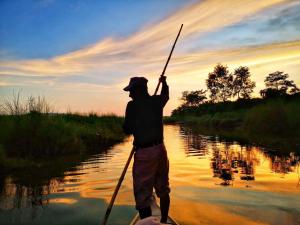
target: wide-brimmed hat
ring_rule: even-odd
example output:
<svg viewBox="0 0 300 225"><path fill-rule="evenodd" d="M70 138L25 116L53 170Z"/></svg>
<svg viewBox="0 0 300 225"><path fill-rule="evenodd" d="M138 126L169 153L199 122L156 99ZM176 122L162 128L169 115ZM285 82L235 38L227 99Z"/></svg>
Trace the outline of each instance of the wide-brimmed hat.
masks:
<svg viewBox="0 0 300 225"><path fill-rule="evenodd" d="M129 91L137 87L144 87L142 86L146 87L147 85L148 80L144 77L132 77L130 80L129 84L122 90L127 91Z"/></svg>

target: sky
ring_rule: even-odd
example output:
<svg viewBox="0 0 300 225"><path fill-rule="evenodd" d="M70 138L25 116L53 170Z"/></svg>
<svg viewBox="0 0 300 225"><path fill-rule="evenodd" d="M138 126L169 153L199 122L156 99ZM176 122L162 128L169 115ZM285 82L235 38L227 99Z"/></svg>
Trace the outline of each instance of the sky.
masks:
<svg viewBox="0 0 300 225"><path fill-rule="evenodd" d="M170 87L170 100L165 109L166 116L180 104L181 93L186 90L206 89L205 80L216 64L221 63L228 66L230 71L240 66L248 66L256 85L254 96L258 96L259 90L264 89L264 79L268 74L278 70L286 72L295 83L300 87L300 0L245 0L241 1L231 0L163 0L153 0L149 1L129 0L98 1L93 0L0 0L0 102L19 92L24 99L29 96L44 96L55 111L64 112L69 111L85 113L94 112L101 114L112 113L123 116L126 105L129 100L128 93L122 90L133 76L145 76L148 80L149 94L153 93L181 24L185 24L166 72L168 83Z"/></svg>

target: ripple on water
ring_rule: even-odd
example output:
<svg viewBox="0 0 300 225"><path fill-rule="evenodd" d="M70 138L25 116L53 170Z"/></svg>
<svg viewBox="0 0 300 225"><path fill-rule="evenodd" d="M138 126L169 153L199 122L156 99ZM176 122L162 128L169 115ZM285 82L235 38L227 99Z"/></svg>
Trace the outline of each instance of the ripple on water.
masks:
<svg viewBox="0 0 300 225"><path fill-rule="evenodd" d="M235 222L230 224L259 224L255 218L259 216L259 223L272 225L286 224L286 217L291 224L298 224L295 215L300 215L300 192L299 157L290 155L283 157L274 153L263 152L261 147L246 145L242 145L236 142L227 142L218 138L197 134L187 128L178 126L165 126L165 143L167 147L170 164L171 202L171 211L175 219L179 218L182 223L189 224L197 220L191 220L200 215L207 224L221 225L226 220ZM131 139L127 139L123 144L119 144L103 153L93 155L88 159L73 167L61 173L52 175L48 178L41 174L42 180L37 178L20 183L20 179L12 177L6 177L3 183L4 187L1 193L0 204L0 219L2 224L21 224L16 218L21 218L22 211L26 211L26 215L34 215L40 209L38 216L29 220L28 224L54 224L53 220L47 220L45 214L50 218L55 218L55 223L64 224L65 218L69 218L72 223L83 224L82 220L86 221L85 213L96 222L103 215L107 203L110 199L115 188L131 148ZM131 165L119 191L111 219L124 219L120 215L130 208L133 217L134 211L134 200L132 188ZM247 176L254 180L248 181L241 179ZM268 212L268 217L263 217L263 212ZM129 224L129 220L125 220L123 224ZM227 182L231 185L219 185ZM269 219L276 216L276 220ZM251 211L251 216L247 215Z"/></svg>

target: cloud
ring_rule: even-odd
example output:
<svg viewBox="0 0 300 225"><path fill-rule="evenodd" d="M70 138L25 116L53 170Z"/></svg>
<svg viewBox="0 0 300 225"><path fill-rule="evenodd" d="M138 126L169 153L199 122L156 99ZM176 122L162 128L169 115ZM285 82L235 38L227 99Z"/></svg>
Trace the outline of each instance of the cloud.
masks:
<svg viewBox="0 0 300 225"><path fill-rule="evenodd" d="M275 20L276 16L272 17L275 8L278 16L289 12L296 13L290 8L295 6L295 2L278 0L253 1L255 0L231 1L206 0L187 6L154 25L148 25L139 31L126 38L115 38L109 37L94 44L72 52L47 59L19 60L0 60L0 84L10 85L27 86L28 92L35 88L51 90L60 108L69 103L76 110L94 110L100 112L115 112L122 115L128 95L122 92L122 88L127 84L129 75L145 75L149 80L149 90L154 90L159 74L162 70L181 23L185 24L167 72L171 97L166 109L168 115L179 103L178 99L182 91L205 88L205 79L216 63L220 62L228 65L231 70L241 65L249 66L252 74L252 79L258 83L257 88L262 88L264 76L279 69L288 72L298 85L300 81L296 74L300 69L300 40L276 42L272 44L268 43L243 46L233 46L225 42L222 47L214 48L201 46L201 38L214 32L222 35L222 28L238 26L245 21L257 21L261 18L270 17ZM291 20L298 16L290 16ZM97 102L101 102L101 106L97 106ZM196 40L200 43L195 45Z"/></svg>
<svg viewBox="0 0 300 225"><path fill-rule="evenodd" d="M8 86L8 83L3 81L0 81L0 87Z"/></svg>
<svg viewBox="0 0 300 225"><path fill-rule="evenodd" d="M185 23L178 48L182 47L191 37L202 35L236 23L266 8L276 5L286 1L280 0L275 0L255 1L251 0L237 1L223 0L225 1L211 0L209 1L202 1L184 8L155 25L145 27L138 32L127 38L120 39L108 38L92 45L73 52L48 59L20 60L2 60L0 63L0 74L26 76L67 76L92 74L102 76L113 71L119 71L112 76L125 77L130 73L142 72L145 69L160 71L163 64L181 23Z"/></svg>
<svg viewBox="0 0 300 225"><path fill-rule="evenodd" d="M299 22L300 18L299 11L300 13L300 2L293 2L293 5L289 5L289 7L285 7L280 9L276 12L274 12L273 17L269 19L267 24L259 30L263 32L268 31L279 31L284 32L286 33L288 29L295 29L299 31L300 30L300 26Z"/></svg>

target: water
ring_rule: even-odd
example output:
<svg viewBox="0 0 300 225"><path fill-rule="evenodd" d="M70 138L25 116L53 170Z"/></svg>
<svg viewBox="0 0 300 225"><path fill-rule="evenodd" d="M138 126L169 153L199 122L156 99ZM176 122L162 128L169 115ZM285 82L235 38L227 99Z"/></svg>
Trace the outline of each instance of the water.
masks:
<svg viewBox="0 0 300 225"><path fill-rule="evenodd" d="M168 152L170 163L171 204L170 213L174 219L181 224L199 224L230 225L234 224L253 225L271 224L276 225L293 225L300 224L300 192L299 157L291 153L284 156L267 153L260 147L242 145L236 142L226 142L214 137L210 137L194 133L186 127L171 126L165 126L165 142ZM88 157L78 162L61 168L57 165L44 169L20 173L9 176L4 176L1 181L0 212L0 224L44 224L99 224L104 214L124 165L131 149L131 138L113 147L106 152ZM135 213L132 189L131 164L119 193L109 220L109 224L129 224Z"/></svg>

